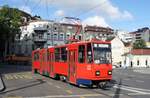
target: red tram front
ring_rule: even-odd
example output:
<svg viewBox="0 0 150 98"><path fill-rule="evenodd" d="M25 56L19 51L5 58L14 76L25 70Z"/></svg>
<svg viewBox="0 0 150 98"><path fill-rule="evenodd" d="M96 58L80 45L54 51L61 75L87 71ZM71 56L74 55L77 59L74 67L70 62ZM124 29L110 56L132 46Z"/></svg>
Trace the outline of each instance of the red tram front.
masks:
<svg viewBox="0 0 150 98"><path fill-rule="evenodd" d="M48 77L49 75L50 77L60 79L64 81L68 81L70 83L77 85L89 85L87 86L97 85L102 87L103 86L109 81L112 79L112 73L111 54L111 44L110 42L98 41L86 41L82 42L78 42L69 44L62 46L53 47L49 48L43 53L43 57L48 58L44 60L38 60L42 63L39 63L42 69L41 70L45 71L42 73L48 73ZM35 68L38 68L34 66L39 66L35 62L37 62L33 60L33 69L34 71L37 70L35 71L39 70ZM41 50L40 50L38 51L43 51ZM34 53L33 56L34 58Z"/></svg>

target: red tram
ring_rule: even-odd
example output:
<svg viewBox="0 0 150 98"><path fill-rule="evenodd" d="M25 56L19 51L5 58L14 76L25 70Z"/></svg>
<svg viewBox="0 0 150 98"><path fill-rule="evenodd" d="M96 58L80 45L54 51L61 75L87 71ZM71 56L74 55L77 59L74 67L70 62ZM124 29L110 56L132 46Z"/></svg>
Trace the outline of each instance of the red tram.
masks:
<svg viewBox="0 0 150 98"><path fill-rule="evenodd" d="M80 84L82 85L86 85L90 86L95 85L102 87L106 85L112 78L112 73L111 54L111 44L110 42L102 41L81 41L83 42L78 42L64 45L60 46L57 46L46 49L34 50L32 53L32 65L33 72L48 76L53 78L58 79L65 81L69 81L68 82L79 86Z"/></svg>

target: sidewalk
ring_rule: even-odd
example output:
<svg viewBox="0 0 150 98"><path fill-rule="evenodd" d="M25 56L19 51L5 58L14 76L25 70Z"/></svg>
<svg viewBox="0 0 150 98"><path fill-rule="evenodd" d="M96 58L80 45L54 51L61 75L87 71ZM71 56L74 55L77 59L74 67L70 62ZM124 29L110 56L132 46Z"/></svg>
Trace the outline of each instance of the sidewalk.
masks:
<svg viewBox="0 0 150 98"><path fill-rule="evenodd" d="M146 74L150 74L150 68L141 68L139 69L135 69L132 71L139 73Z"/></svg>

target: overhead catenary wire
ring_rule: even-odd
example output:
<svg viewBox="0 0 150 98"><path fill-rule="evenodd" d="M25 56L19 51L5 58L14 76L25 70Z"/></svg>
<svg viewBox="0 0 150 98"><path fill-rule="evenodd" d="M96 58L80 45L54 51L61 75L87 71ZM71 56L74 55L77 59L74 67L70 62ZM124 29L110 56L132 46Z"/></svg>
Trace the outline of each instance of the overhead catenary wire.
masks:
<svg viewBox="0 0 150 98"><path fill-rule="evenodd" d="M88 9L87 11L79 13L79 14L74 17L79 17L84 15L97 8L101 6L104 6L102 5L106 3L106 1L103 2L98 4Z"/></svg>
<svg viewBox="0 0 150 98"><path fill-rule="evenodd" d="M32 9L31 7L31 14L33 14L33 12L36 8L37 7L38 7L42 0L39 0L35 5Z"/></svg>
<svg viewBox="0 0 150 98"><path fill-rule="evenodd" d="M24 0L24 5L22 9L23 11L27 5L28 5L29 1L30 0Z"/></svg>
<svg viewBox="0 0 150 98"><path fill-rule="evenodd" d="M49 13L48 6L48 1L46 0L46 11L47 17L49 17Z"/></svg>

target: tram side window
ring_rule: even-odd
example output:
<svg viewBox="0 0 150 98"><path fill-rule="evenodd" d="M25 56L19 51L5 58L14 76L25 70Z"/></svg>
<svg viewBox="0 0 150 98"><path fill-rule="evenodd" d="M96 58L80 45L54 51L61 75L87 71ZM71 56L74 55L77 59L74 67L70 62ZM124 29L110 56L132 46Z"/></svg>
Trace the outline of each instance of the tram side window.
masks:
<svg viewBox="0 0 150 98"><path fill-rule="evenodd" d="M50 54L48 50L47 51L47 61L51 60L50 59Z"/></svg>
<svg viewBox="0 0 150 98"><path fill-rule="evenodd" d="M61 60L62 62L66 62L67 60L67 52L66 47L62 47L64 48L61 48Z"/></svg>
<svg viewBox="0 0 150 98"><path fill-rule="evenodd" d="M34 61L39 60L39 53L37 51L34 55Z"/></svg>
<svg viewBox="0 0 150 98"><path fill-rule="evenodd" d="M60 59L60 48L56 48L55 51L55 61L59 61Z"/></svg>
<svg viewBox="0 0 150 98"><path fill-rule="evenodd" d="M92 63L93 62L92 57L92 51L91 44L87 44L87 61L88 63Z"/></svg>
<svg viewBox="0 0 150 98"><path fill-rule="evenodd" d="M84 63L85 61L85 46L84 45L80 45L78 51L78 62L80 63Z"/></svg>

